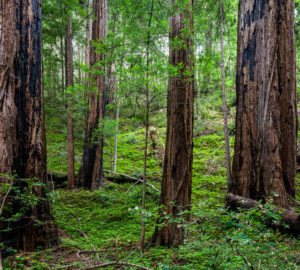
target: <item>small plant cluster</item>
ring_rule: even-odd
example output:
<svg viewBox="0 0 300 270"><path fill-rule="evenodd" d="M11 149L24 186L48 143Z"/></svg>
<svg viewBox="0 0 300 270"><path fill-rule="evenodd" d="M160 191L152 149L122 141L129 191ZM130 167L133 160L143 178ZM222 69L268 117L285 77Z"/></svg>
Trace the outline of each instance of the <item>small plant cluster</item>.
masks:
<svg viewBox="0 0 300 270"><path fill-rule="evenodd" d="M21 220L30 216L30 210L37 205L43 200L46 198L42 198L38 195L41 188L47 195L50 195L46 185L42 183L36 178L32 179L24 179L20 178L16 175L11 176L6 174L0 174L1 179L0 188L0 228L3 233L12 231L15 226L19 226L18 223ZM0 249L9 254L16 252L8 246L7 248L5 241L4 243L0 243ZM35 225L40 226L41 224L39 220L35 220Z"/></svg>

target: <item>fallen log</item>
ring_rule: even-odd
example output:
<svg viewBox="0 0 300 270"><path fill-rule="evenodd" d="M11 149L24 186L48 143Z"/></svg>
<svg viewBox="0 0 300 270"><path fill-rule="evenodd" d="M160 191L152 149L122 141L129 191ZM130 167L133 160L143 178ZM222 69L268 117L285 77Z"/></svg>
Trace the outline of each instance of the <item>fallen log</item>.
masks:
<svg viewBox="0 0 300 270"><path fill-rule="evenodd" d="M262 212L265 217L266 224L272 227L277 228L281 231L291 233L296 235L300 235L300 214L296 212L277 207L274 206L271 210L261 207ZM227 206L232 210L237 210L238 208L251 209L262 205L257 201L229 193L226 197ZM274 215L279 215L281 218L280 222L275 222L276 218L266 214L267 210L271 211ZM284 225L289 225L287 226Z"/></svg>

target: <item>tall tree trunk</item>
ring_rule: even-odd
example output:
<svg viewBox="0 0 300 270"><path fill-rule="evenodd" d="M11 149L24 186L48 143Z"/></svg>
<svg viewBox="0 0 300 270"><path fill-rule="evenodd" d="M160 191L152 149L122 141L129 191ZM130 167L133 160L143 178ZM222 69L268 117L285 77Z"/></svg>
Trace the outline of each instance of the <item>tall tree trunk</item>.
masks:
<svg viewBox="0 0 300 270"><path fill-rule="evenodd" d="M92 79L96 82L96 87L98 92L89 93L88 100L89 109L88 113L85 140L84 150L81 167L79 171L79 186L91 189L97 188L101 185L103 176L103 136L102 131L105 105L105 86L104 67L96 67L95 65L104 59L104 55L101 55L96 52L95 48L91 48L91 67L97 72L101 71L101 75L95 74ZM92 28L92 39L96 41L104 41L106 36L107 14L107 4L106 0L94 0L93 8L95 17Z"/></svg>
<svg viewBox="0 0 300 270"><path fill-rule="evenodd" d="M145 211L146 196L146 192L147 170L147 160L149 128L149 117L150 109L149 88L149 73L150 57L150 53L151 31L151 26L153 14L154 0L152 0L151 5L150 14L149 12L148 31L147 35L146 56L146 87L145 91L146 101L146 111L145 132L145 136L144 157L144 162L143 183L142 204L142 211L144 212ZM144 214L143 212L142 216L142 224L141 245L141 250L142 254L144 252L145 232L145 218Z"/></svg>
<svg viewBox="0 0 300 270"><path fill-rule="evenodd" d="M220 9L220 31L221 59L221 63L222 83L222 98L223 102L224 126L225 144L226 152L225 157L226 161L227 177L227 184L228 190L230 190L231 182L231 167L230 148L229 135L228 126L227 107L226 94L225 73L224 53L224 49L223 28L223 1L221 0L219 1Z"/></svg>
<svg viewBox="0 0 300 270"><path fill-rule="evenodd" d="M41 182L47 185L46 170L46 149L43 95L41 88L41 78L42 74L41 57L41 0L1 0L0 13L0 52L0 168L0 172L9 175L16 174L18 178ZM58 243L58 233L51 213L50 202L43 187L35 186L33 193L40 199L36 205L28 207L24 216L8 224L4 220L0 224L0 242L24 251L31 251L38 247L45 248L52 247ZM24 202L14 196L13 192L9 201L12 212L6 210L3 216L8 217L19 212L24 206ZM20 181L15 181L14 186L23 189L27 187L24 183L19 185ZM0 182L7 181L6 177L1 177ZM2 231L10 226L11 230Z"/></svg>
<svg viewBox="0 0 300 270"><path fill-rule="evenodd" d="M68 97L67 117L68 121L68 189L75 189L75 180L74 159L74 139L73 122L72 111L73 103L73 99L72 94L68 93L67 97ZM73 76L73 56L72 33L72 15L69 15L66 42L65 40L66 48L66 87L74 87Z"/></svg>
<svg viewBox="0 0 300 270"><path fill-rule="evenodd" d="M119 123L120 105L121 100L120 95L120 88L121 82L123 75L123 64L124 58L125 57L121 56L120 67L120 73L118 81L119 86L117 94L115 95L116 99L117 106L116 117L116 125L115 134L114 147L114 151L113 168L113 172L116 172L117 166L117 158L118 140L118 135ZM123 47L124 46L125 38L125 34L123 34L122 43Z"/></svg>
<svg viewBox="0 0 300 270"><path fill-rule="evenodd" d="M233 180L232 193L256 200L274 199L274 202L284 207L288 206L287 194L295 198L295 174L297 121L296 98L295 61L294 16L294 0L278 1L273 0L265 1L259 1L241 0L239 8L238 43L237 78L237 106L235 151L233 163Z"/></svg>
<svg viewBox="0 0 300 270"><path fill-rule="evenodd" d="M91 0L87 0L88 2L87 12L88 16L86 23L86 43L85 60L85 64L87 68L90 68L90 62L91 48L92 28L91 26L92 22L90 14L91 10ZM83 94L84 96L84 102L85 106L87 104L88 90L90 86L89 77L89 72L86 72L85 74L85 78L86 82L85 85L86 87ZM85 115L87 119L87 116L88 111L86 108L85 110Z"/></svg>
<svg viewBox="0 0 300 270"><path fill-rule="evenodd" d="M177 67L177 74L173 75L169 78L167 119L167 136L163 176L162 183L160 205L164 205L166 215L173 219L180 218L179 212L190 210L191 204L192 171L193 149L193 103L194 87L193 64L193 48L191 34L193 28L192 7L193 1L189 1L188 7L180 11L178 15L173 15L170 20L171 29L170 36L170 52L169 61L170 65ZM171 245L176 246L182 244L184 240L184 227L175 222L169 222L165 218L165 223L162 229L157 228L153 237L153 241L157 244L169 246ZM183 44L178 48L178 40L174 45L174 41L178 38ZM189 213L182 215L189 221ZM162 218L166 217L162 212ZM172 4L174 5L174 0L171 0Z"/></svg>

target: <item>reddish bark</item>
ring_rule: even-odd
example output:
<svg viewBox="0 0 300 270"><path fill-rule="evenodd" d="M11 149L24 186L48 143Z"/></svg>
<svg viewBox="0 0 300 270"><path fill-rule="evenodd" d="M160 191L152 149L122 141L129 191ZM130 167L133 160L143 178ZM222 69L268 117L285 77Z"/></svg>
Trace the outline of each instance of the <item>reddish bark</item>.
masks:
<svg viewBox="0 0 300 270"><path fill-rule="evenodd" d="M45 129L43 103L43 96L41 85L42 68L41 63L41 0L27 0L21 1L1 0L0 15L0 92L0 173L11 175L16 174L18 178L29 179L47 184L46 169L46 152ZM52 217L50 203L43 187L36 186L32 192L41 199L36 206L31 207L16 221L9 223L10 231L0 233L0 241L15 248L30 251L37 247L46 248L56 245L58 241L58 233ZM24 205L23 201L15 199L10 199L12 212L4 211L3 216L8 217L19 212ZM15 181L14 185L22 189L26 188L25 182ZM8 227L7 222L1 222L0 231ZM6 177L1 177L0 182L9 181Z"/></svg>
<svg viewBox="0 0 300 270"><path fill-rule="evenodd" d="M193 19L191 14L192 4L194 2L190 0L188 8L171 17L170 22L171 27L170 38L170 51L169 62L172 66L177 67L177 74L170 76L169 81L168 98L167 121L167 135L164 170L162 183L160 204L165 206L166 216L176 219L181 211L190 210L191 202L192 171L193 151L193 98L194 94L193 67L193 49L191 35L193 27ZM184 228L175 222L170 223L166 219L164 226L161 230L157 228L153 237L153 242L160 245L172 246L177 246L183 243L184 239ZM179 46L173 42L177 37L182 41L184 45ZM184 214L185 219L189 221L189 214ZM164 213L161 218L165 218Z"/></svg>
<svg viewBox="0 0 300 270"><path fill-rule="evenodd" d="M75 179L74 158L74 139L73 120L72 111L73 103L72 99L73 99L72 95L68 94L68 106L67 110L68 128L68 189L75 189ZM66 47L66 87L74 87L73 76L73 56L72 33L72 17L70 14L69 19L67 32L66 43L65 41Z"/></svg>
<svg viewBox="0 0 300 270"><path fill-rule="evenodd" d="M297 129L296 90L295 67L294 7L294 0L280 1L271 0L267 1L259 1L241 0L239 8L238 44L237 77L237 106L235 152L233 163L233 184L230 190L235 194L245 197L264 201L272 197L276 203L284 207L288 206L287 193L291 198L295 196L296 137Z"/></svg>
<svg viewBox="0 0 300 270"><path fill-rule="evenodd" d="M98 72L104 73L100 75L94 75L91 80L96 82L97 92L89 93L88 98L89 112L88 110L87 122L84 151L82 159L82 163L79 172L79 181L78 186L86 188L93 189L97 188L101 185L103 176L103 135L101 131L103 125L102 121L104 117L105 100L104 67L97 67L97 63L104 59L104 56L96 52L95 48L91 48L91 68ZM107 4L106 0L95 0L93 7L95 18L92 25L92 39L99 42L104 41L106 35L107 13Z"/></svg>

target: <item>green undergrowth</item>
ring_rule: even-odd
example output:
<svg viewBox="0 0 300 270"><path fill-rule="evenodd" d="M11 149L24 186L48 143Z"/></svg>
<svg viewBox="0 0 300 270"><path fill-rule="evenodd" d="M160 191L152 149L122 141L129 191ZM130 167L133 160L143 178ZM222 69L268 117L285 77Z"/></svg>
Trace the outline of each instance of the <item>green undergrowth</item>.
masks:
<svg viewBox="0 0 300 270"><path fill-rule="evenodd" d="M91 249L93 244L97 249L101 249L104 245L105 248L115 244L118 239L119 246L134 245L138 240L140 236L141 222L141 211L140 207L142 190L140 185L133 187L131 183L123 184L107 183L100 189L93 192L82 190L78 190L70 192L61 190L57 192L53 205L54 215L60 228L70 237L63 238L63 243L72 247L82 249ZM157 195L151 190L147 190L147 205L149 209L153 210L157 208L158 204ZM149 218L146 220L148 227L154 227L153 219ZM154 214L149 213L150 218ZM88 240L84 235L88 235Z"/></svg>
<svg viewBox="0 0 300 270"><path fill-rule="evenodd" d="M238 269L300 269L300 238L282 234L267 227L264 221L271 213L267 208L261 213L262 208L246 211L232 212L225 209L226 178L225 148L222 127L221 112L216 111L204 102L205 109L201 118L208 118L206 128L196 125L197 135L194 139L193 181L191 222L182 224L180 220L174 220L186 228L186 243L178 248L155 247L148 244L153 233L158 213L159 194L148 186L145 217L147 243L145 253L141 254L139 247L142 217L141 208L142 185L132 182L106 182L100 189L93 192L82 190L69 191L57 189L53 195L53 214L59 227L61 244L58 250L37 251L31 254L19 254L16 258L18 269L52 269L70 264L76 269L99 262L120 261L138 264L159 270ZM138 178L143 175L144 128L128 125L121 119L118 148L117 172ZM60 114L57 125L52 116L47 118L47 139L48 159L54 172L66 173L66 129ZM150 126L155 132L155 146L153 149L153 139L149 138L147 162L147 177L150 183L159 189L162 175L162 155L161 150L165 142L165 128L154 124ZM105 170L112 170L113 144L113 136L105 136L104 166ZM79 169L82 133L76 136L76 169ZM92 252L95 248L98 253L79 254L78 250ZM299 191L300 175L297 176L298 197ZM275 222L280 222L279 217L275 215ZM49 106L48 114L54 113ZM231 136L230 141L232 147L234 142ZM125 267L121 269L134 269ZM230 123L234 120L231 116Z"/></svg>

